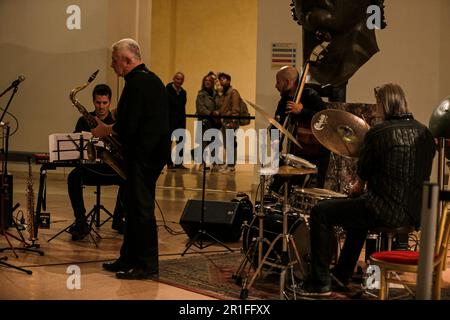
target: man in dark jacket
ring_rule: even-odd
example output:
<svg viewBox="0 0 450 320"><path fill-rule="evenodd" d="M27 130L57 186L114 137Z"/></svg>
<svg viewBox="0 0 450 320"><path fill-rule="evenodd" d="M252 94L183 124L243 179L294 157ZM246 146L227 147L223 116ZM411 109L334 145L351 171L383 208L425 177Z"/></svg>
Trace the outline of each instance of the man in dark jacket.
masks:
<svg viewBox="0 0 450 320"><path fill-rule="evenodd" d="M350 192L351 199L333 200L322 201L312 209L310 221L311 261L311 277L303 286L298 294L306 296L326 296L331 294L331 278L329 269L331 253L329 242L334 226L342 226L346 232L346 239L337 264L332 272L333 276L341 283L346 284L353 273L369 230L378 227L391 227L410 226L418 228L420 224L420 213L423 182L429 179L436 147L432 134L426 127L414 119L408 108L404 93L401 87L395 84L387 84L375 89L377 104L384 114L384 122L371 128L364 138L358 162L358 181ZM367 191L363 193L366 183Z"/></svg>
<svg viewBox="0 0 450 320"><path fill-rule="evenodd" d="M125 171L127 179L125 185L125 208L127 213L124 238L119 257L116 261L103 264L104 269L116 273L116 277L122 279L148 279L158 274L159 270L157 226L154 213L156 184L158 178L166 162L169 135L168 102L165 86L157 75L147 69L142 59L138 43L131 39L123 39L113 45L112 52L112 66L117 75L125 78L125 85L118 104L116 123L112 126L108 126L100 121L97 127L92 130L93 135L99 137L115 134L122 144Z"/></svg>
<svg viewBox="0 0 450 320"><path fill-rule="evenodd" d="M185 77L182 72L178 72L173 76L173 81L167 84L166 88L168 97L169 117L170 133L172 134L174 130L179 129L186 129L186 111L187 93L182 87ZM170 151L168 157L167 165L169 169L186 169L182 163L174 165L171 158L171 151ZM182 148L179 156L182 158L183 157ZM172 140L170 140L170 150L172 145ZM176 141L177 144L181 142L181 139Z"/></svg>

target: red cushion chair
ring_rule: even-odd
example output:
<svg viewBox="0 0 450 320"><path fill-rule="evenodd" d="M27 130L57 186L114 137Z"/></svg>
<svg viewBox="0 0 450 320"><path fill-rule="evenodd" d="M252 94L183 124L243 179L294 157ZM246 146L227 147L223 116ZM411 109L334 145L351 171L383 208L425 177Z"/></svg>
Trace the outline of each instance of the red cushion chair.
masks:
<svg viewBox="0 0 450 320"><path fill-rule="evenodd" d="M413 251L395 251L383 251L374 253L370 257L371 264L379 266L380 270L380 281L379 300L385 300L388 296L388 283L411 284L415 284L415 282L390 277L391 272L418 273L419 252ZM442 271L446 269L446 262L450 229L449 206L450 202L446 202L443 208L443 214L441 214L437 227L435 249L435 255L433 267L434 276L433 295L433 299L440 300L441 294Z"/></svg>

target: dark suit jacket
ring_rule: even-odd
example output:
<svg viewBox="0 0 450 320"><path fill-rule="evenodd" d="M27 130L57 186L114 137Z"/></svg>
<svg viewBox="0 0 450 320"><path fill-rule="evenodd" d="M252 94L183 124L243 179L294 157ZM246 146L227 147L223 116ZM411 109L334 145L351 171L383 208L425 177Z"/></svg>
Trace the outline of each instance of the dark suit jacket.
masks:
<svg viewBox="0 0 450 320"><path fill-rule="evenodd" d="M122 92L118 105L118 109L117 120L113 127L113 131L117 134L124 148L124 159L127 164L137 161L148 164L159 164L165 161L168 145L169 124L168 115L168 101L166 91L164 85L158 76L147 69L142 63L125 76L125 86Z"/></svg>

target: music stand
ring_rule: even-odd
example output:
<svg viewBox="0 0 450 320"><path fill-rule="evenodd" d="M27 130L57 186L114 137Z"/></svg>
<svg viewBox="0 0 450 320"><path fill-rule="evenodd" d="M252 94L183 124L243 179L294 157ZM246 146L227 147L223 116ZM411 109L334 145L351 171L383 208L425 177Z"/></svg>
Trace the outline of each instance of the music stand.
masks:
<svg viewBox="0 0 450 320"><path fill-rule="evenodd" d="M75 148L74 150L60 150L60 140L58 140L57 146L57 150L51 150L57 152L59 160L60 152L65 151L76 151L79 153L79 157L78 161L81 163L84 158L84 151L88 148L88 144L85 144L85 139L83 138L83 134L80 134L79 142L77 145L77 141L75 141L71 135L67 135L67 138L74 144ZM93 241L96 247L98 247L97 242L92 234L93 231L97 237L101 240L101 237L98 232L93 229L92 226L95 220L99 219L100 208L95 205L93 209L89 213L86 217L87 220L90 216L92 220L88 223L89 227L89 235ZM75 221L68 226L58 232L50 238L47 242L49 242L64 232L70 233L70 229L75 225ZM97 200L101 196L97 192ZM109 212L107 213L112 216Z"/></svg>
<svg viewBox="0 0 450 320"><path fill-rule="evenodd" d="M88 213L86 216L86 219L90 219L88 218L91 217L91 221L90 225L95 224L96 227L99 228L108 221L113 218L113 214L101 204L101 185L97 183L95 192L96 196L96 201L93 207ZM103 222L100 222L100 213L102 209L108 216Z"/></svg>
<svg viewBox="0 0 450 320"><path fill-rule="evenodd" d="M206 231L204 227L205 208L206 178L206 163L202 153L202 164L203 168L202 175L202 190L201 211L199 224L199 228L195 236L191 238L189 242L185 245L187 246L181 255L183 257L192 245L193 245L201 250L217 243L227 249L228 251L233 252L233 250L226 245L215 237ZM208 238L211 242L208 244L204 245L205 238ZM195 243L199 240L199 244Z"/></svg>

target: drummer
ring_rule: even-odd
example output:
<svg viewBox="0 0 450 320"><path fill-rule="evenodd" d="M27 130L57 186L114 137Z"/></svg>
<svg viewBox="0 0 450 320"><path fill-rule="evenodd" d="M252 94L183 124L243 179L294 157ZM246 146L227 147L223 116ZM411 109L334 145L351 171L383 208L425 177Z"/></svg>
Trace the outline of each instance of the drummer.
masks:
<svg viewBox="0 0 450 320"><path fill-rule="evenodd" d="M365 136L360 150L357 168L359 179L350 192L351 199L327 200L320 202L312 209L310 217L311 264L311 277L304 284L298 294L305 296L326 296L331 294L332 278L337 284L346 285L353 274L369 229L380 227L395 227L407 226L419 228L420 219L421 197L423 182L429 179L436 147L432 135L427 127L415 120L409 111L404 93L400 85L388 83L374 90L378 109L383 111L383 122L371 128ZM330 273L330 259L332 251L328 244L333 231L333 226L342 226L346 232L346 238L337 264ZM367 182L367 190L364 191Z"/></svg>
<svg viewBox="0 0 450 320"><path fill-rule="evenodd" d="M280 124L283 125L288 114L290 114L293 130L293 134L303 148L299 149L296 145L292 144L292 148L286 152L307 160L318 166L318 172L316 178L315 187L320 188L324 187L325 180L330 156L330 152L317 141L311 131L311 120L315 113L326 109L325 104L319 94L311 88L305 88L302 93L300 103L296 104L294 101L296 92L299 85L299 74L296 68L291 66L284 66L276 73L276 83L275 87L279 91L281 96L275 113L275 117ZM270 187L272 191L279 193L283 182L279 178L275 177L274 181ZM298 176L299 181L291 181L291 185L303 185L304 176Z"/></svg>

